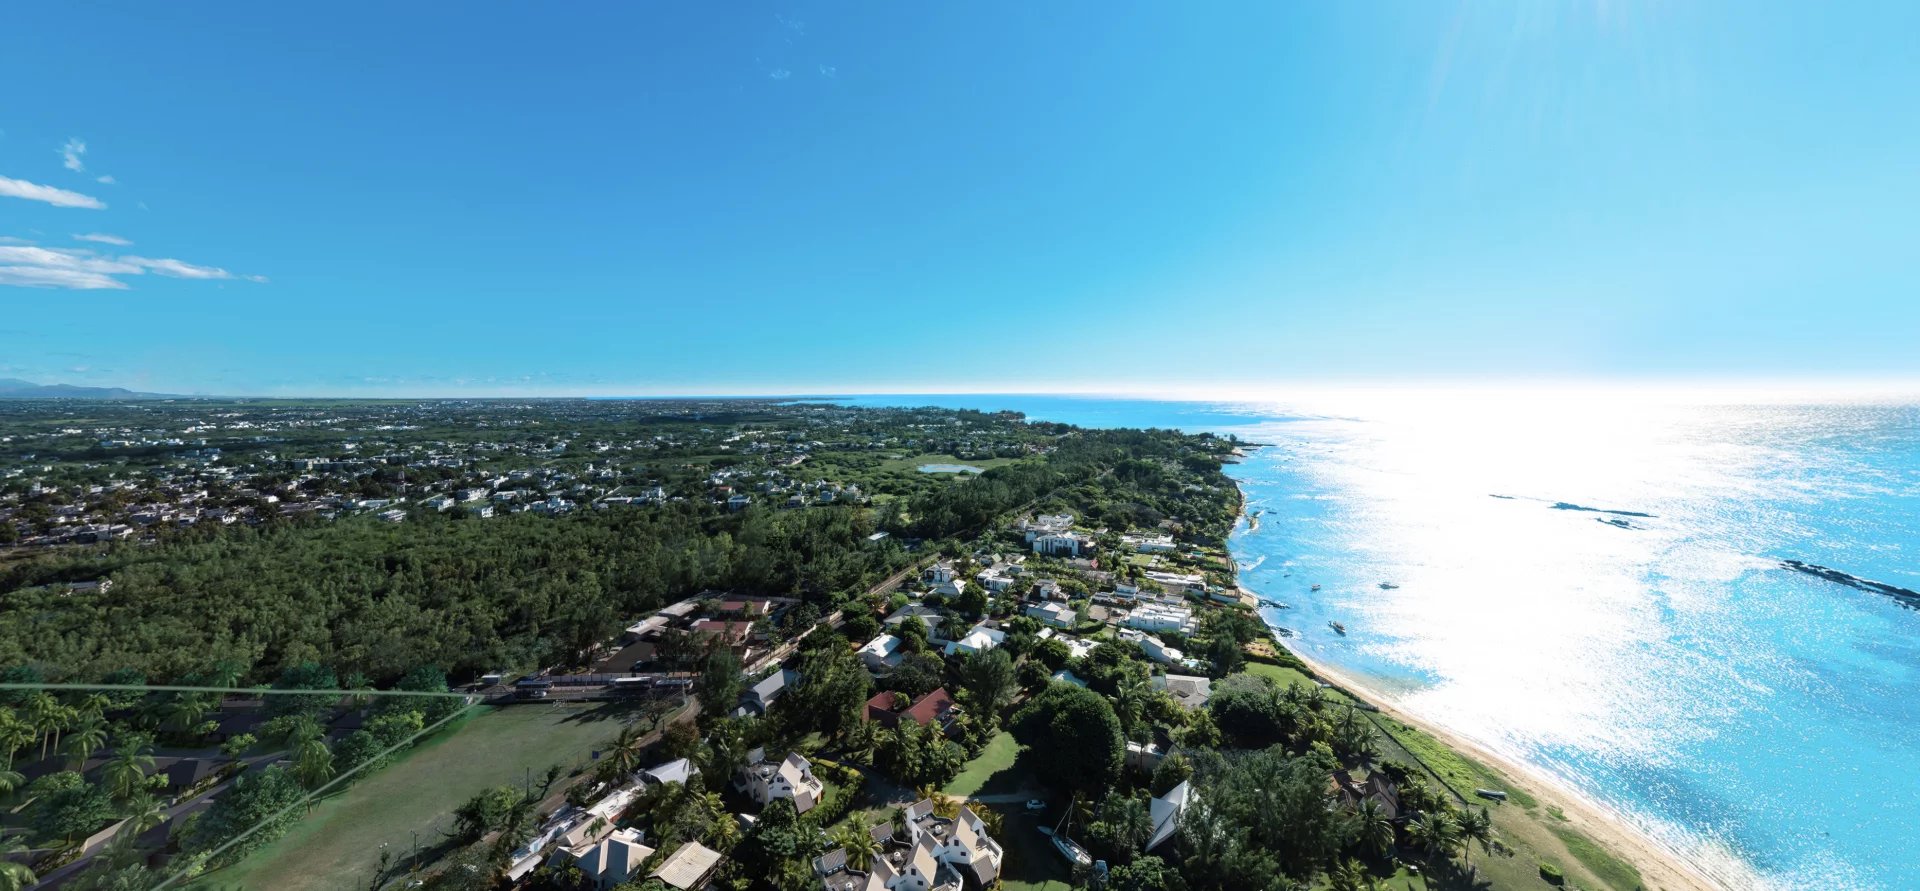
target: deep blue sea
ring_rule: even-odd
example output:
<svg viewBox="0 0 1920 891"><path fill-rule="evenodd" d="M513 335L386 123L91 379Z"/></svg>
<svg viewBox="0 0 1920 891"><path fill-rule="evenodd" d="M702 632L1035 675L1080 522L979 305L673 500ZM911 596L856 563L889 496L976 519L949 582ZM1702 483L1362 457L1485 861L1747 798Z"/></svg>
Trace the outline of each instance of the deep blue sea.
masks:
<svg viewBox="0 0 1920 891"><path fill-rule="evenodd" d="M1256 531L1243 522L1231 542L1247 586L1292 608L1266 611L1269 623L1298 633L1289 644L1392 695L1403 708L1528 765L1604 805L1733 888L1920 888L1920 615L1893 598L1782 568L1792 558L1904 588L1920 589L1920 404L1878 401L1789 404L1698 400L1658 393L1554 397L1492 393L1357 394L1254 403L1202 403L1022 396L857 397L853 405L923 404L1024 411L1034 418L1094 426L1148 426L1217 431L1267 445L1230 470L1261 517Z"/></svg>

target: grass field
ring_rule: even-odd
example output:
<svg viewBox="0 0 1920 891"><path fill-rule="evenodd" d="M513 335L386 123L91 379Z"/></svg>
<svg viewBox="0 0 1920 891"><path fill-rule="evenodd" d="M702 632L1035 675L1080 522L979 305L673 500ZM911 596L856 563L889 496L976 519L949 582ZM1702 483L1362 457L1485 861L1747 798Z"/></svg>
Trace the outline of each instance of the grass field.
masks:
<svg viewBox="0 0 1920 891"><path fill-rule="evenodd" d="M1004 829L1000 841L1006 854L1001 879L1002 891L1067 891L1071 888L1070 871L1064 859L1052 846L1049 838L1038 831L1041 825L1050 825L1047 815L1036 816L1025 813L1020 805L997 805L993 808L1002 813Z"/></svg>
<svg viewBox="0 0 1920 891"><path fill-rule="evenodd" d="M968 762L961 772L942 790L948 795L966 798L985 793L989 794L1014 791L1020 787L1023 777L1016 765L1023 748L1009 732L1000 732L985 748L979 756Z"/></svg>
<svg viewBox="0 0 1920 891"><path fill-rule="evenodd" d="M537 784L551 764L575 767L588 763L591 751L610 740L619 731L620 717L587 705L540 704L488 709L411 750L403 758L320 803L284 837L256 851L240 863L200 878L191 888L333 889L365 887L376 867L383 846L393 853L396 864L405 862L417 831L423 862L452 826L452 810L481 790L502 784L522 785L530 773Z"/></svg>

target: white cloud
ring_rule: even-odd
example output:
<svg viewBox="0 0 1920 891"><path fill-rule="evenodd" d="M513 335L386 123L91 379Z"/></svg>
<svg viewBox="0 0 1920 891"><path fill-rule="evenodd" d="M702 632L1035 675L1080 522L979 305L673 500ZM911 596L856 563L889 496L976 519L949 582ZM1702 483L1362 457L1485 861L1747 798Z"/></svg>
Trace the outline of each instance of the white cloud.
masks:
<svg viewBox="0 0 1920 891"><path fill-rule="evenodd" d="M132 244L130 240L115 235L100 233L89 233L87 234L75 234L72 238L83 241L108 244L118 246L128 246Z"/></svg>
<svg viewBox="0 0 1920 891"><path fill-rule="evenodd" d="M111 185L117 183L117 180L111 175L103 175L96 178L98 183Z"/></svg>
<svg viewBox="0 0 1920 891"><path fill-rule="evenodd" d="M60 151L63 156L65 168L75 172L85 172L85 167L82 157L88 150L85 143L77 138L70 138Z"/></svg>
<svg viewBox="0 0 1920 891"><path fill-rule="evenodd" d="M835 66L823 65L819 65L819 72L823 77L834 78L837 74L837 69Z"/></svg>
<svg viewBox="0 0 1920 891"><path fill-rule="evenodd" d="M72 207L92 209L105 209L106 205L97 199L86 195L57 188L0 176L0 196L12 197L45 202L58 207Z"/></svg>
<svg viewBox="0 0 1920 891"><path fill-rule="evenodd" d="M238 275L221 268L197 265L171 258L155 259L129 255L111 256L84 249L62 249L25 246L0 246L0 285L78 289L125 289L130 287L118 277L150 273L167 277L201 280L233 280L266 281L263 277Z"/></svg>
<svg viewBox="0 0 1920 891"><path fill-rule="evenodd" d="M769 77L775 80L787 80L791 75L791 71L784 68L777 68L769 71Z"/></svg>

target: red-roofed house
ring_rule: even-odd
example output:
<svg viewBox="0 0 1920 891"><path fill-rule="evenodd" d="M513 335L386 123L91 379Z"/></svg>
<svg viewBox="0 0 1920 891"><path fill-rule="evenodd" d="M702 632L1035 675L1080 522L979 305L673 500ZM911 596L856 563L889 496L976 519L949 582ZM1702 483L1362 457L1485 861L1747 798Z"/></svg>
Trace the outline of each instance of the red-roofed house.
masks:
<svg viewBox="0 0 1920 891"><path fill-rule="evenodd" d="M896 709L896 694L892 692L881 692L868 701L866 711L867 718L892 728L904 719L911 720L924 724L934 724L944 729L950 726L957 709L953 697L943 688L939 688L913 701L905 709Z"/></svg>

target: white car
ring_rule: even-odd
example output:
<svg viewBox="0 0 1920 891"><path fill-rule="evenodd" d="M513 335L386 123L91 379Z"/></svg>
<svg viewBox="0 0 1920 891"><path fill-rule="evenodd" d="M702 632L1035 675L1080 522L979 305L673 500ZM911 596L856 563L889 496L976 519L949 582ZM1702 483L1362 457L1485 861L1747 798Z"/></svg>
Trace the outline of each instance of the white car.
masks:
<svg viewBox="0 0 1920 891"><path fill-rule="evenodd" d="M1046 806L1044 801L1037 799L1030 799L1025 804L1025 809L1029 812L1037 812L1045 810Z"/></svg>

